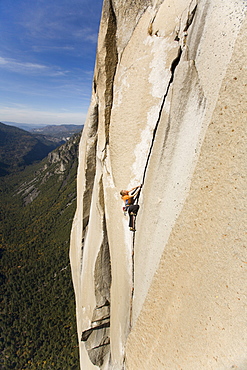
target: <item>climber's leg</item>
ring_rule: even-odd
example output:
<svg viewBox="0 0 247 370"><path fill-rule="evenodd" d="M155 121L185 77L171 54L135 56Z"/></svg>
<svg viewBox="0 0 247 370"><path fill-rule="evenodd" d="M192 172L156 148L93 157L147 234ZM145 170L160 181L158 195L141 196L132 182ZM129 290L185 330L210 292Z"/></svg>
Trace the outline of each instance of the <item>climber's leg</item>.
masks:
<svg viewBox="0 0 247 370"><path fill-rule="evenodd" d="M139 205L131 205L128 210L129 216L129 226L131 231L135 231L135 226L136 216L138 212L139 208Z"/></svg>
<svg viewBox="0 0 247 370"><path fill-rule="evenodd" d="M135 215L137 215L139 209L139 205L130 205L128 209L129 214L131 214L131 213Z"/></svg>
<svg viewBox="0 0 247 370"><path fill-rule="evenodd" d="M132 228L133 226L133 216L134 218L133 214L129 213L129 227Z"/></svg>

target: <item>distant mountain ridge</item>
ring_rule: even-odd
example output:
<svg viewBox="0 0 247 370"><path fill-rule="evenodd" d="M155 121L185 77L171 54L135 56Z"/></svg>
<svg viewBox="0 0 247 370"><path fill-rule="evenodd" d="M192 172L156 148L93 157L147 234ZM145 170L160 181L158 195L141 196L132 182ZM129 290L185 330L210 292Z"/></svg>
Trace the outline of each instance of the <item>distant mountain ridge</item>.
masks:
<svg viewBox="0 0 247 370"><path fill-rule="evenodd" d="M47 126L44 124L38 124L22 123L10 121L2 121L3 124L4 122L4 124L17 127L27 131L30 131L34 128L39 128Z"/></svg>
<svg viewBox="0 0 247 370"><path fill-rule="evenodd" d="M83 125L78 125L65 124L61 125L48 125L44 127L34 128L31 129L30 132L36 134L41 134L50 139L55 138L59 140L64 141L66 140L73 135L79 132L83 129Z"/></svg>
<svg viewBox="0 0 247 370"><path fill-rule="evenodd" d="M28 165L41 160L47 156L49 152L50 152L63 143L60 141L55 142L42 135L33 134L19 128L1 123L0 124L0 176L4 176L10 173L23 168Z"/></svg>
<svg viewBox="0 0 247 370"><path fill-rule="evenodd" d="M38 124L22 123L3 121L2 123L8 126L14 127L18 127L18 128L29 132L36 135L43 135L49 140L56 142L61 141L65 142L66 141L72 136L77 133L78 133L83 129L84 125L69 124L53 125Z"/></svg>

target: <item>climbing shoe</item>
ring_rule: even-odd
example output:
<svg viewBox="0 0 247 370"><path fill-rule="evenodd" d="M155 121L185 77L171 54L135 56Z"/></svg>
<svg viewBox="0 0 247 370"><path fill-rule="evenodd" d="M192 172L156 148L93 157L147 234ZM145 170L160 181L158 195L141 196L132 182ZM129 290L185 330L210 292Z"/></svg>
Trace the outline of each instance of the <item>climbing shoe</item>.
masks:
<svg viewBox="0 0 247 370"><path fill-rule="evenodd" d="M130 227L130 231L136 231L136 229L132 227Z"/></svg>

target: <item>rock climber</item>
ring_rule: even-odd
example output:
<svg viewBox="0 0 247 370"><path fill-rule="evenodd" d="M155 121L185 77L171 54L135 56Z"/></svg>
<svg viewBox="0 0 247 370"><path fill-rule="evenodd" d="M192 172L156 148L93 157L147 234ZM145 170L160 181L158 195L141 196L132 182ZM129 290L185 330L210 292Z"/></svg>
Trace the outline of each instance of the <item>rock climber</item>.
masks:
<svg viewBox="0 0 247 370"><path fill-rule="evenodd" d="M125 206L124 205L123 210L129 214L129 226L131 231L136 231L135 228L135 217L137 214L139 209L139 205L135 204L134 203L137 195L141 188L141 184L140 186L135 187L128 191L129 190L121 190L120 192L121 198L124 202Z"/></svg>

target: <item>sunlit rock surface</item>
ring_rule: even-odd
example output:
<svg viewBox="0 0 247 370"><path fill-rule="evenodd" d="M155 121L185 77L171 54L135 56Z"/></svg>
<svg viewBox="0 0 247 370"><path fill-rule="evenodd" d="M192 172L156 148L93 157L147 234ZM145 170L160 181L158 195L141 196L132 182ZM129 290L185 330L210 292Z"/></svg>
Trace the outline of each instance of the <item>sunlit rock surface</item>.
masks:
<svg viewBox="0 0 247 370"><path fill-rule="evenodd" d="M81 369L214 369L247 368L247 327L246 308L247 256L244 241L244 225L246 221L246 147L245 143L246 119L246 39L245 0L216 0L195 1L177 0L141 1L105 0L102 13L91 103L81 141L77 191L78 202L72 230L70 255L76 300ZM142 184L136 234L129 231L127 216L123 215L119 190Z"/></svg>

